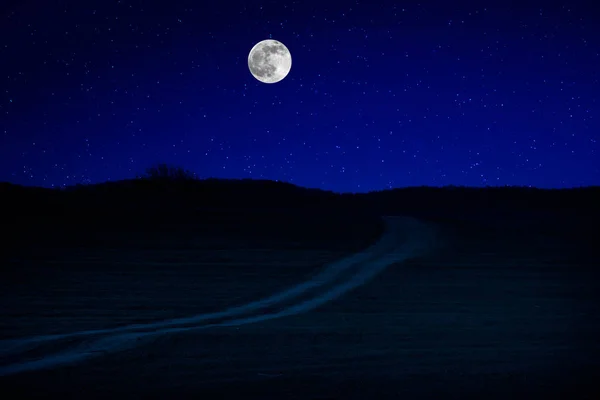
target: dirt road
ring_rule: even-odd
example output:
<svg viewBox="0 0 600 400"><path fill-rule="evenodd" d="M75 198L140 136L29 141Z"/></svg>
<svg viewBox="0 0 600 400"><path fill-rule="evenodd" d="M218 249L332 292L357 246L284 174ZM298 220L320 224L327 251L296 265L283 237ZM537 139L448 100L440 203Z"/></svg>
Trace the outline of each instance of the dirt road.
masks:
<svg viewBox="0 0 600 400"><path fill-rule="evenodd" d="M449 232L437 237L445 246L432 245L430 231L414 221L410 234L394 234L401 242L403 251L387 251L373 259L366 259L297 298L253 308L247 316L228 315L207 326L188 321L182 326L157 327L167 334L156 335L143 328L140 333L153 340L130 341L131 336L102 336L110 339L88 342L87 350L105 350L107 354L71 365L60 360L52 368L0 377L0 388L43 397L57 394L91 396L122 395L168 397L236 395L248 398L450 398L594 398L599 392L594 379L600 370L600 308L597 296L599 286L596 259L579 257L586 250L565 239L552 241L529 234L519 237L500 232ZM54 354L70 356L74 344L64 344L65 348L43 349L38 361ZM77 342L75 355L85 353ZM4 362L5 372L15 372ZM10 365L24 365L20 359ZM164 330L180 327L178 332Z"/></svg>

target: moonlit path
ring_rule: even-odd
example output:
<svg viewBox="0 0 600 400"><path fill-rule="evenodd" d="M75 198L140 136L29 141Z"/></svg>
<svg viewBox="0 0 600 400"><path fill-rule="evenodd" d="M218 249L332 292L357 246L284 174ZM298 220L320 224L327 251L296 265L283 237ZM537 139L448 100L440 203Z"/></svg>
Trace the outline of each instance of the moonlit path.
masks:
<svg viewBox="0 0 600 400"><path fill-rule="evenodd" d="M330 264L326 269L312 279L283 292L255 302L223 311L164 321L157 323L131 325L113 329L84 331L61 335L52 335L0 342L6 349L1 352L5 355L28 350L33 346L50 341L84 336L101 335L109 335L81 342L66 350L33 361L21 362L0 367L0 375L7 375L78 362L92 357L136 347L160 335L201 330L216 327L239 326L307 312L335 299L366 282L391 264L403 261L425 251L431 238L429 229L424 225L412 219L404 218L386 218L387 229L385 234L377 243L366 250L344 259ZM343 272L352 267L357 268L348 278L321 293L314 294L311 298L292 304L277 312L259 312L264 308L295 298L311 289L330 283ZM218 318L233 318L213 323L209 321ZM253 311L255 314L243 316Z"/></svg>
<svg viewBox="0 0 600 400"><path fill-rule="evenodd" d="M186 324L199 323L207 320L237 316L271 306L277 303L297 297L310 290L326 284L332 281L346 270L357 264L368 260L390 250L394 244L396 238L388 220L385 234L373 245L363 251L328 264L320 273L310 280L268 297L239 306L229 308L223 311L200 314L189 317L171 319L154 323L134 324L115 328L79 331L63 334L44 335L21 339L0 340L0 351L5 355L11 353L11 348L19 352L22 345L35 345L43 342L95 335L128 332L139 330L158 329Z"/></svg>

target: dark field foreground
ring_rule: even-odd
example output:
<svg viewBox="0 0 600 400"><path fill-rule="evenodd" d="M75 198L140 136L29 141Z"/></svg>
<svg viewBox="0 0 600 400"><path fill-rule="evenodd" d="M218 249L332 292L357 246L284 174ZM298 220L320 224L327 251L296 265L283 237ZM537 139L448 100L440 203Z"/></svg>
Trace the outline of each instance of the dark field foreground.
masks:
<svg viewBox="0 0 600 400"><path fill-rule="evenodd" d="M20 396L47 397L58 395L79 398L114 396L177 398L201 398L322 399L419 398L598 399L600 392L600 301L600 259L588 232L583 232L575 222L564 223L557 217L555 225L517 218L493 221L428 218L436 226L437 244L424 256L388 267L367 284L308 313L252 324L161 336L152 343L72 366L0 377L0 390ZM289 269L271 268L256 270L250 264L236 267L243 280L231 278L229 296L246 293L248 298L310 275L310 267L302 273L290 275ZM136 279L126 278L137 290L115 289L117 272L110 280L95 282L96 290L107 293L106 298L121 290L120 308L136 303L125 295L153 286L144 296L153 299L160 286L155 280L145 281L140 271ZM30 318L29 328L14 328L7 314L2 316L2 335L12 336L39 329L53 330L52 323L37 323L38 317ZM199 284L210 294L210 282L219 287L223 274L184 276L181 286ZM147 302L149 306L186 307L172 291ZM20 300L24 311L36 303L44 311L51 295L29 295L33 300ZM65 302L66 309L90 301L81 291ZM291 263L312 254L308 245L292 256L281 253ZM159 280L168 286L176 285L178 278L163 269ZM16 302L17 284L11 293L3 292L3 301ZM132 310L121 313L136 318L144 313ZM78 282L97 279L91 275ZM261 288L244 292L254 285ZM53 290L60 293L60 285Z"/></svg>
<svg viewBox="0 0 600 400"><path fill-rule="evenodd" d="M279 211L227 211L198 212L182 216L174 213L151 216L121 215L116 216L82 215L78 218L71 216L66 220L54 217L19 218L12 229L22 235L4 269L0 285L0 340L39 335L66 333L81 330L110 328L136 323L144 323L220 310L258 299L308 279L319 271L324 264L360 250L372 244L383 232L383 224L378 217L336 214L294 213Z"/></svg>

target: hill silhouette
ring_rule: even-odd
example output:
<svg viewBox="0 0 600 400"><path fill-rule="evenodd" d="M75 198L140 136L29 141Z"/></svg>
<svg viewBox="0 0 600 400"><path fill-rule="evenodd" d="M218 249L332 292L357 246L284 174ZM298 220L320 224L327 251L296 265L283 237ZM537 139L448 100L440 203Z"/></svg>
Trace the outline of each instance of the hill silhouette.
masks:
<svg viewBox="0 0 600 400"><path fill-rule="evenodd" d="M266 180L236 179L199 179L191 172L161 164L148 170L144 176L134 179L87 185L79 185L58 189L20 186L8 183L0 183L3 226L9 240L3 243L9 254L29 248L34 244L44 243L47 248L65 241L92 240L84 234L120 231L140 232L145 231L177 232L202 229L232 235L270 235L292 239L312 234L315 240L328 240L333 237L352 241L361 236L374 237L383 229L377 218L384 215L406 215L428 220L455 223L466 229L479 229L493 221L496 226L527 223L543 230L572 235L580 235L583 240L591 240L591 234L600 219L600 186L568 189L540 189L525 187L411 187L355 194L304 188L293 184Z"/></svg>
<svg viewBox="0 0 600 400"><path fill-rule="evenodd" d="M185 212L205 208L249 210L298 210L353 209L380 215L420 211L441 212L483 212L492 210L504 212L595 212L600 199L600 186L584 187L568 189L544 189L511 186L478 188L453 186L439 187L409 187L362 193L336 193L319 189L304 188L290 183L266 180L244 179L197 179L157 176L86 185L78 185L57 189L23 186L7 183L0 183L0 190L5 210L20 213L35 214L47 212L67 213L92 209L96 211L138 211Z"/></svg>

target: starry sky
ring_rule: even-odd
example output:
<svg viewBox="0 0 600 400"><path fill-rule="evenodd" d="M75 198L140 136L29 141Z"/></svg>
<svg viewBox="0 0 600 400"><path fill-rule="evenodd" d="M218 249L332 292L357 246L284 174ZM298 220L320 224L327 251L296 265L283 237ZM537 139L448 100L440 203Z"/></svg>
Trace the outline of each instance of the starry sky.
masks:
<svg viewBox="0 0 600 400"><path fill-rule="evenodd" d="M559 188L600 184L600 14L593 11L593 2L500 2L339 0L257 1L106 0L64 1L19 0L2 3L0 17L0 181L48 187L119 180L142 174L148 166L162 162L189 168L201 177L270 179L341 192L359 192L409 186L494 186L513 185ZM283 42L293 55L289 76L277 84L262 84L250 74L247 55L256 42L270 38Z"/></svg>

